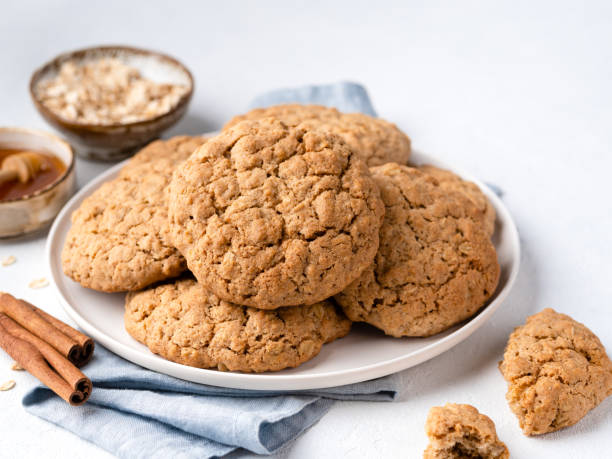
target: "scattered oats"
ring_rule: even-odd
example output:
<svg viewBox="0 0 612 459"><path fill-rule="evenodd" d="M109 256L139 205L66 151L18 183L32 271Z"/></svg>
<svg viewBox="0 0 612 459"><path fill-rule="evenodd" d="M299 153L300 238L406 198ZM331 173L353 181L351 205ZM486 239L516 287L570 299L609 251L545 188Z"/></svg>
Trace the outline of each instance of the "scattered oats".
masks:
<svg viewBox="0 0 612 459"><path fill-rule="evenodd" d="M39 82L35 90L43 105L65 119L82 123L108 125L118 123L130 123L154 118L170 111L188 91L187 86L164 83L157 83L143 77L138 69L125 64L116 58L102 58L81 64L69 61L62 64L56 77Z"/></svg>
<svg viewBox="0 0 612 459"><path fill-rule="evenodd" d="M28 286L33 289L38 289L46 287L49 285L49 281L45 278L41 278L35 279L30 282Z"/></svg>
<svg viewBox="0 0 612 459"><path fill-rule="evenodd" d="M10 390L14 388L16 384L14 380L10 380L0 385L0 391L6 391Z"/></svg>
<svg viewBox="0 0 612 459"><path fill-rule="evenodd" d="M12 256L7 256L2 258L1 263L2 266L8 266L16 262L16 258L15 257L11 255Z"/></svg>
<svg viewBox="0 0 612 459"><path fill-rule="evenodd" d="M16 362L14 362L11 366L11 370L16 371L23 371L26 370L22 367Z"/></svg>

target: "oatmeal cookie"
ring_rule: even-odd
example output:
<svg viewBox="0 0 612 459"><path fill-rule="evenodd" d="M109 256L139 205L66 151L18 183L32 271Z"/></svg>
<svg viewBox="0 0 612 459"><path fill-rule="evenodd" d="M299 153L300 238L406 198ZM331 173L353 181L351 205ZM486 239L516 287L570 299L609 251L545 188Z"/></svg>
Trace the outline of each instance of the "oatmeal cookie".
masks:
<svg viewBox="0 0 612 459"><path fill-rule="evenodd" d="M558 430L576 423L612 393L612 364L601 342L587 327L568 316L548 308L528 318L525 324L516 328L510 336L500 367L501 372L508 383L507 401L517 417L525 435L537 435Z"/></svg>
<svg viewBox="0 0 612 459"><path fill-rule="evenodd" d="M245 120L260 120L264 118L271 117L279 120L290 126L295 126L307 120L325 120L336 119L341 116L341 112L334 108L311 104L310 105L294 104L282 104L263 108L259 108L253 109L246 113L233 117L223 128L224 131Z"/></svg>
<svg viewBox="0 0 612 459"><path fill-rule="evenodd" d="M472 405L447 403L444 407L432 407L427 418L425 429L430 442L424 453L424 459L480 458L485 459L509 459L509 453L505 444L499 440L493 421L487 416L482 414Z"/></svg>
<svg viewBox="0 0 612 459"><path fill-rule="evenodd" d="M207 140L205 137L195 136L176 136L169 139L153 141L133 156L121 170L119 175L133 174L132 170L136 168L145 167L150 168L156 173L164 173L165 176L171 176L175 167L186 159L199 147Z"/></svg>
<svg viewBox="0 0 612 459"><path fill-rule="evenodd" d="M199 146L205 142L204 138L183 136L164 141L155 141L134 156L114 180L105 183L86 199L72 215L72 225L67 236L62 253L62 264L64 273L85 287L107 292L138 290L152 283L178 275L186 269L185 260L175 248L170 244L168 234L167 209L164 192L170 180L174 167L185 159Z"/></svg>
<svg viewBox="0 0 612 459"><path fill-rule="evenodd" d="M391 163L371 169L386 207L386 212L380 234L380 247L373 263L350 285L335 298L350 319L370 323L392 336L429 336L442 331L471 316L480 309L494 292L499 279L500 271L495 249L488 236L481 227L478 209L464 193L443 188L435 178L415 168Z"/></svg>
<svg viewBox="0 0 612 459"><path fill-rule="evenodd" d="M443 188L451 190L457 190L465 192L481 212L482 224L487 234L491 236L493 235L495 227L496 213L494 208L490 201L476 184L462 179L462 178L450 171L429 165L422 165L419 169L435 177Z"/></svg>
<svg viewBox="0 0 612 459"><path fill-rule="evenodd" d="M203 285L225 301L265 309L319 302L342 290L372 262L378 247L378 232L385 209L378 190L366 166L338 136L299 126L290 127L279 121L269 118L258 121L244 121L209 141L175 171L169 190L169 213L173 242L185 257L189 268Z"/></svg>
<svg viewBox="0 0 612 459"><path fill-rule="evenodd" d="M333 108L315 105L288 104L256 109L245 114L234 117L223 129L228 129L243 120L257 120L268 117L274 117L291 126L303 123L307 126L325 129L340 136L369 166L375 166L390 162L405 164L408 160L411 152L411 143L409 138L393 124L381 119L358 113L344 114Z"/></svg>
<svg viewBox="0 0 612 459"><path fill-rule="evenodd" d="M297 366L314 357L318 354L323 344L345 336L350 330L351 323L331 301L325 301L308 306L283 308L270 311L235 305L221 300L190 278L185 278L172 283L167 283L138 292L131 292L126 296L125 326L130 335L147 346L153 352L167 359L183 364L203 368L215 368L226 371L258 372L275 371Z"/></svg>

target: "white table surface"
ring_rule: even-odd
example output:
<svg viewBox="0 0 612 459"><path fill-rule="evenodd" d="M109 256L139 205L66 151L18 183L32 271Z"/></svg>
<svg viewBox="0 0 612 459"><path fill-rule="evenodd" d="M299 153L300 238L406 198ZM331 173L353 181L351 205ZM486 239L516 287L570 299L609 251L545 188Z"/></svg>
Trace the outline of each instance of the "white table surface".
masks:
<svg viewBox="0 0 612 459"><path fill-rule="evenodd" d="M366 84L380 115L395 122L412 137L414 145L501 187L521 232L524 254L517 287L492 320L459 346L424 364L404 372L405 392L399 403L339 403L319 422L278 457L419 457L426 444L423 428L429 407L447 402L469 402L493 418L513 457L608 458L612 447L612 396L574 427L538 438L523 437L505 401L505 384L497 369L509 331L530 314L550 305L584 322L612 349L612 270L610 260L612 253L612 7L609 2L457 2L336 2L332 8L322 1L286 2L168 2L104 1L4 2L0 12L0 125L48 128L34 110L27 92L28 77L38 65L62 51L104 43L122 43L162 50L182 59L195 74L197 90L188 114L169 134L206 132L220 127L229 117L243 110L253 96L271 88L348 79ZM71 434L26 413L20 403L27 374L11 372L9 358L0 351L0 382L14 378L18 385L10 392L0 392L0 457L104 458L109 454ZM30 301L67 320L50 289L32 290L27 287L32 278L48 276L43 254L45 235L0 242L0 257L15 255L17 263L0 269L0 288ZM76 171L81 186L109 165L79 160Z"/></svg>

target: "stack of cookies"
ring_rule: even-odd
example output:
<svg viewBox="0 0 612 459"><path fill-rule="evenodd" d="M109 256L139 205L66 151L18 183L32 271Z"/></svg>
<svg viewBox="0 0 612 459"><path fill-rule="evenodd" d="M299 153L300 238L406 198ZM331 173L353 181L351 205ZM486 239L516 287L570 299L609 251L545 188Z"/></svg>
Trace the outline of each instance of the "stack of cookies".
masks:
<svg viewBox="0 0 612 459"><path fill-rule="evenodd" d="M359 114L346 114L321 106L284 105L255 110L235 118L214 138L179 137L152 143L133 157L114 180L97 189L74 214L62 255L64 272L85 287L108 292L126 291L125 327L134 338L169 360L198 367L247 372L274 371L297 366L317 355L322 345L348 334L352 321L367 322L393 337L422 337L438 333L474 315L495 292L500 272L492 237L496 212L479 188L450 172L430 166L410 167L410 139L389 122Z"/></svg>

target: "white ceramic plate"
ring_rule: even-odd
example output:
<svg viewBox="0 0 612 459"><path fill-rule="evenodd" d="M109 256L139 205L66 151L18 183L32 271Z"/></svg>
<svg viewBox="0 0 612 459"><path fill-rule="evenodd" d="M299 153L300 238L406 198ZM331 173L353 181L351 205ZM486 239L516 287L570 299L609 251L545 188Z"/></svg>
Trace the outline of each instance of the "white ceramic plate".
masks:
<svg viewBox="0 0 612 459"><path fill-rule="evenodd" d="M356 323L348 336L325 346L317 357L296 368L273 373L247 374L194 368L168 361L150 352L147 348L130 337L123 327L124 294L101 293L81 287L62 273L60 256L65 237L70 225L70 216L83 200L103 183L114 178L124 163L119 164L105 172L82 189L65 205L52 226L47 243L47 255L53 285L66 312L84 331L113 352L132 362L155 371L194 382L226 387L259 390L297 390L330 387L359 382L383 376L417 365L442 353L465 339L486 322L496 309L500 307L515 281L519 270L520 250L518 233L511 216L499 198L488 188L470 176L444 164L425 154L414 152L411 161L417 164L426 163L453 170L481 187L495 207L497 214L496 230L494 240L501 268L500 283L496 292L485 308L471 319L445 332L429 338L412 338L394 339L371 327Z"/></svg>

